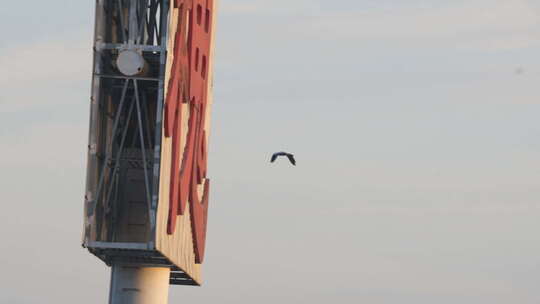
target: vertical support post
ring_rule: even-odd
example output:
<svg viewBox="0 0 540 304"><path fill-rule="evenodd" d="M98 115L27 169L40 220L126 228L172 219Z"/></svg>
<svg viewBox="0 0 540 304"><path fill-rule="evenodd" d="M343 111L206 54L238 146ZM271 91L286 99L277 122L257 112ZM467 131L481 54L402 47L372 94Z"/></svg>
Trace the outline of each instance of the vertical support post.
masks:
<svg viewBox="0 0 540 304"><path fill-rule="evenodd" d="M129 30L128 45L132 45L136 44L136 42L138 35L138 20L137 16L138 8L140 1L135 0L131 0L129 4Z"/></svg>
<svg viewBox="0 0 540 304"><path fill-rule="evenodd" d="M109 304L167 304L168 300L168 296L170 272L170 268L145 267L133 265L113 265L111 268L111 278L109 298Z"/></svg>
<svg viewBox="0 0 540 304"><path fill-rule="evenodd" d="M96 237L97 231L96 231L95 219L93 207L95 195L88 189L93 189L97 182L99 172L97 171L98 157L98 140L97 127L100 121L100 111L99 106L101 81L96 74L101 74L101 54L98 46L105 41L106 32L105 23L105 4L103 0L96 0L95 13L93 59L93 73L91 88L90 118L89 135L89 141L87 155L87 168L85 202L84 219L85 217L85 231L83 235L83 243L87 243L91 239Z"/></svg>

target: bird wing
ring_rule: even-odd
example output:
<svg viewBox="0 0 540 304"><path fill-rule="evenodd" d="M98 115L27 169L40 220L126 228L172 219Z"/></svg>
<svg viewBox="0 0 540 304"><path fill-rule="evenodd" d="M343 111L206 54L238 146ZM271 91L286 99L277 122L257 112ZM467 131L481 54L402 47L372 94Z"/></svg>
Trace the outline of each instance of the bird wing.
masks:
<svg viewBox="0 0 540 304"><path fill-rule="evenodd" d="M271 162L273 162L277 159L278 155L277 153L274 153L271 158Z"/></svg>
<svg viewBox="0 0 540 304"><path fill-rule="evenodd" d="M294 155L290 154L287 154L287 157L292 164L295 165L296 165L296 161L295 160Z"/></svg>

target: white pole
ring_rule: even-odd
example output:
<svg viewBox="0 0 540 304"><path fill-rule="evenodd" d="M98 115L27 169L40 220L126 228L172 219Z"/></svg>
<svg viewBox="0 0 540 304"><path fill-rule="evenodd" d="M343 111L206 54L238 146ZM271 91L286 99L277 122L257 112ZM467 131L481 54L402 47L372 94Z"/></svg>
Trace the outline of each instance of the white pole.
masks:
<svg viewBox="0 0 540 304"><path fill-rule="evenodd" d="M168 296L170 268L143 267L124 265L113 265L111 271L111 280L109 300L109 304L167 304L168 300Z"/></svg>

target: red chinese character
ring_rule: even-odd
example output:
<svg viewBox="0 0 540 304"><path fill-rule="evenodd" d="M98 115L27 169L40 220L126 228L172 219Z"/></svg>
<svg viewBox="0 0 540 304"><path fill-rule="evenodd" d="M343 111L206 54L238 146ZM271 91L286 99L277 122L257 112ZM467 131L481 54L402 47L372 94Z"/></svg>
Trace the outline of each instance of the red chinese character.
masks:
<svg viewBox="0 0 540 304"><path fill-rule="evenodd" d="M205 126L208 107L208 71L210 64L210 50L213 0L176 0L174 5L178 10L178 27L176 32L173 52L174 56L165 104L165 117L164 128L166 137L172 137L172 157L170 185L170 206L167 230L170 235L175 232L177 216L184 214L186 205L190 202L191 217L196 263L202 263L205 244L210 181L206 178L207 164L207 150ZM184 119L188 119L187 130L183 155L180 155L182 141ZM186 116L182 114L182 103L186 103L189 110ZM201 198L199 191L200 186L204 189Z"/></svg>

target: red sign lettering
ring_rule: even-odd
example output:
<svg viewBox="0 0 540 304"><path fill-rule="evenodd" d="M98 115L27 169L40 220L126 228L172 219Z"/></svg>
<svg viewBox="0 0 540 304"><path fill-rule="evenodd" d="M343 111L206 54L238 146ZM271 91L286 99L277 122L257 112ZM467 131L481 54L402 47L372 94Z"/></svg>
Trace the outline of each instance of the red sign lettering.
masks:
<svg viewBox="0 0 540 304"><path fill-rule="evenodd" d="M204 254L205 245L210 181L206 178L207 164L207 149L205 125L208 108L208 71L210 64L210 49L213 11L213 0L175 0L174 5L178 10L178 22L173 49L174 57L172 65L165 105L165 117L164 128L165 136L172 139L172 155L169 202L170 206L167 230L169 234L174 233L178 214L182 216L189 201L196 263L202 263ZM183 103L189 110L183 113L181 109ZM187 120L187 130L183 130ZM182 136L187 131L187 136ZM200 189L203 193L201 198ZM184 147L182 156L181 152Z"/></svg>

